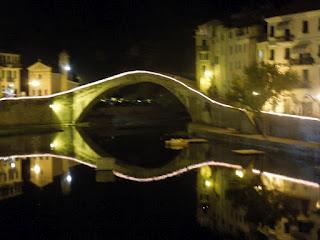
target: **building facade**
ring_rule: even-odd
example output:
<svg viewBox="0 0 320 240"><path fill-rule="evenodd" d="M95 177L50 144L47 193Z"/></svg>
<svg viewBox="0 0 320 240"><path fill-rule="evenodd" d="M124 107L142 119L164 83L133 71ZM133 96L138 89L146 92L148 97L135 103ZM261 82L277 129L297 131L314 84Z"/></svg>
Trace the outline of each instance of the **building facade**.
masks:
<svg viewBox="0 0 320 240"><path fill-rule="evenodd" d="M59 56L59 70L56 72L54 72L53 68L43 63L39 60L35 63L28 67L28 96L40 96L52 94L58 92L64 91L78 86L78 82L71 80L69 76L69 71L71 70L69 62L69 55L63 51Z"/></svg>
<svg viewBox="0 0 320 240"><path fill-rule="evenodd" d="M320 117L320 10L308 11L285 15L271 17L265 19L267 26L267 37L266 41L258 43L257 48L257 61L275 64L283 71L291 70L297 73L301 82L300 87L289 93L284 93L278 105L273 107L269 105L264 106L266 110L270 110L301 115L306 115Z"/></svg>
<svg viewBox="0 0 320 240"><path fill-rule="evenodd" d="M253 24L241 25L227 24L221 21L213 20L198 27L195 34L196 50L196 78L200 90L206 93L213 91L223 97L228 91L234 78L243 73L243 69L256 61L256 48L258 39L262 33L262 26Z"/></svg>
<svg viewBox="0 0 320 240"><path fill-rule="evenodd" d="M20 95L21 93L20 88L21 90L21 63L20 56L19 54L11 53L0 52L0 88L1 92L0 93L0 97L11 97Z"/></svg>

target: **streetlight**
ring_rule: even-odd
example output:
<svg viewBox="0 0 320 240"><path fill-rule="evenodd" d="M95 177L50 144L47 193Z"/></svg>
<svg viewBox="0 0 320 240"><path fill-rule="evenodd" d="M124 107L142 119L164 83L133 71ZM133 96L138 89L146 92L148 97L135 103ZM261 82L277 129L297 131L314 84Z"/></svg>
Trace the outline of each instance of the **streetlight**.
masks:
<svg viewBox="0 0 320 240"><path fill-rule="evenodd" d="M38 80L33 80L28 83L33 87L37 87L40 86L40 81Z"/></svg>
<svg viewBox="0 0 320 240"><path fill-rule="evenodd" d="M257 96L261 94L255 91L252 91L252 95Z"/></svg>
<svg viewBox="0 0 320 240"><path fill-rule="evenodd" d="M63 69L66 71L70 71L71 70L71 66L68 64L67 64L63 66Z"/></svg>
<svg viewBox="0 0 320 240"><path fill-rule="evenodd" d="M213 76L213 72L210 70L205 70L204 72L204 76L207 78L211 78Z"/></svg>

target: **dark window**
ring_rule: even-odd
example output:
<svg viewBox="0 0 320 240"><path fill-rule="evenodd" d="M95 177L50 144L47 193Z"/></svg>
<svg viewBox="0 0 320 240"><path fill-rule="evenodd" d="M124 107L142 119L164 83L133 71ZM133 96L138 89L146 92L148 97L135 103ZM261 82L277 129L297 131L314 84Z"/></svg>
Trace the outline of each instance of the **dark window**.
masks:
<svg viewBox="0 0 320 240"><path fill-rule="evenodd" d="M290 233L290 227L289 223L285 223L284 226L284 232L286 233Z"/></svg>
<svg viewBox="0 0 320 240"><path fill-rule="evenodd" d="M274 37L274 26L270 26L270 37Z"/></svg>
<svg viewBox="0 0 320 240"><path fill-rule="evenodd" d="M202 46L207 46L207 41L206 40L202 40Z"/></svg>
<svg viewBox="0 0 320 240"><path fill-rule="evenodd" d="M285 59L288 59L286 60L290 59L290 50L291 49L287 48L285 50Z"/></svg>
<svg viewBox="0 0 320 240"><path fill-rule="evenodd" d="M41 94L41 89L38 90L38 95L41 96L42 92Z"/></svg>
<svg viewBox="0 0 320 240"><path fill-rule="evenodd" d="M218 64L219 62L219 58L220 57L216 56L214 58L214 64Z"/></svg>
<svg viewBox="0 0 320 240"><path fill-rule="evenodd" d="M205 72L206 70L206 66L204 64L202 67L202 71Z"/></svg>
<svg viewBox="0 0 320 240"><path fill-rule="evenodd" d="M291 35L290 30L291 29L285 29L285 38L286 40L290 40Z"/></svg>
<svg viewBox="0 0 320 240"><path fill-rule="evenodd" d="M304 33L308 33L309 31L309 26L308 21L303 21L303 25L302 32Z"/></svg>
<svg viewBox="0 0 320 240"><path fill-rule="evenodd" d="M271 49L270 52L270 60L274 60L275 56L275 52L274 49Z"/></svg>
<svg viewBox="0 0 320 240"><path fill-rule="evenodd" d="M303 86L305 87L309 87L309 70L305 69L303 71Z"/></svg>

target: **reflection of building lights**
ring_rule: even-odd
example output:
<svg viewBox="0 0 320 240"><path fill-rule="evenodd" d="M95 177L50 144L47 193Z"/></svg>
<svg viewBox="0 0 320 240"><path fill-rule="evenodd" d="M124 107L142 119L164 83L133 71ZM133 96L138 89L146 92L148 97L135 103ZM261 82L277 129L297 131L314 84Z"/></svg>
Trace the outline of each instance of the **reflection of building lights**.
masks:
<svg viewBox="0 0 320 240"><path fill-rule="evenodd" d="M72 179L71 175L69 173L66 177L66 181L69 183L71 183Z"/></svg>
<svg viewBox="0 0 320 240"><path fill-rule="evenodd" d="M12 163L11 161L10 166L12 169L16 167L16 165L13 161Z"/></svg>
<svg viewBox="0 0 320 240"><path fill-rule="evenodd" d="M241 178L243 178L244 174L243 170L238 169L235 171L235 175Z"/></svg>
<svg viewBox="0 0 320 240"><path fill-rule="evenodd" d="M58 111L60 108L58 104L50 104L49 107L54 111Z"/></svg>
<svg viewBox="0 0 320 240"><path fill-rule="evenodd" d="M206 78L211 78L213 76L213 72L209 70L205 70L204 75Z"/></svg>
<svg viewBox="0 0 320 240"><path fill-rule="evenodd" d="M258 92L254 91L253 90L252 95L256 96L260 95Z"/></svg>
<svg viewBox="0 0 320 240"><path fill-rule="evenodd" d="M319 199L316 203L316 208L319 209L320 209L320 201Z"/></svg>
<svg viewBox="0 0 320 240"><path fill-rule="evenodd" d="M200 175L205 178L210 178L212 175L212 171L210 167L211 166L204 166L200 168Z"/></svg>
<svg viewBox="0 0 320 240"><path fill-rule="evenodd" d="M40 81L38 80L31 80L33 81L29 81L31 82L29 83L32 87L36 87L40 86Z"/></svg>
<svg viewBox="0 0 320 240"><path fill-rule="evenodd" d="M41 170L40 166L37 164L36 164L33 169L33 170L35 174L39 174Z"/></svg>
<svg viewBox="0 0 320 240"><path fill-rule="evenodd" d="M205 180L205 182L204 183L207 188L208 188L212 187L213 183L212 180L207 180L209 179Z"/></svg>

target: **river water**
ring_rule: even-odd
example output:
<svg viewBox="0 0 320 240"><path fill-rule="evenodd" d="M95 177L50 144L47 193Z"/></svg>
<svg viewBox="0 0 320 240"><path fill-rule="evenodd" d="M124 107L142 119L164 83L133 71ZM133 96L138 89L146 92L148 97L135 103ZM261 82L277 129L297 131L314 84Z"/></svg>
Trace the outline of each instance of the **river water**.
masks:
<svg viewBox="0 0 320 240"><path fill-rule="evenodd" d="M68 128L63 131L43 134L6 137L0 137L0 226L2 238L9 237L13 239L179 239L320 239L320 197L318 160L271 152L255 155L238 155L231 150L249 148L244 146L213 141L205 143L191 143L183 148L166 146L165 140L185 133L171 134L178 129L117 129L97 127L95 128Z"/></svg>

